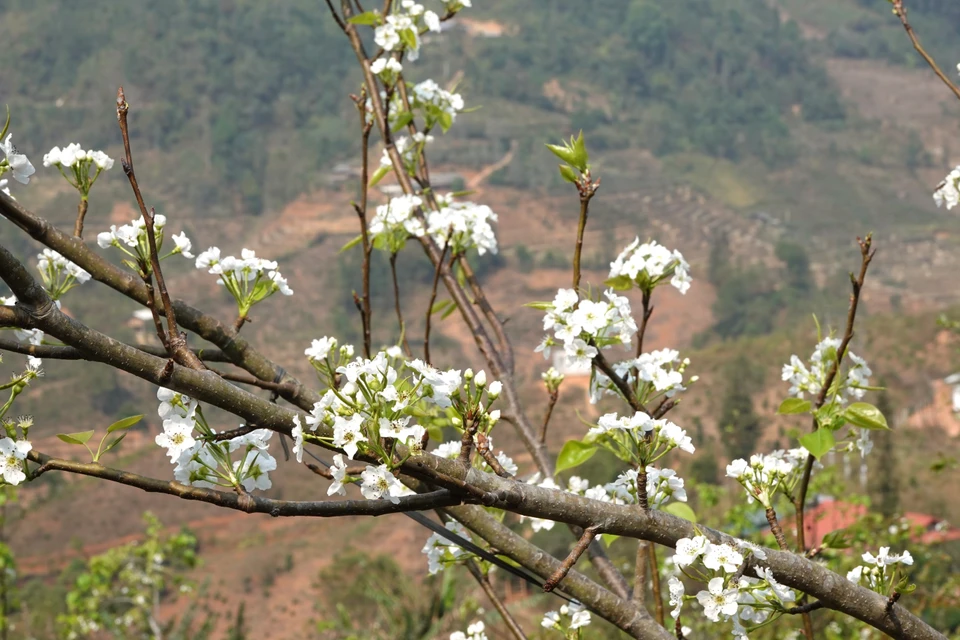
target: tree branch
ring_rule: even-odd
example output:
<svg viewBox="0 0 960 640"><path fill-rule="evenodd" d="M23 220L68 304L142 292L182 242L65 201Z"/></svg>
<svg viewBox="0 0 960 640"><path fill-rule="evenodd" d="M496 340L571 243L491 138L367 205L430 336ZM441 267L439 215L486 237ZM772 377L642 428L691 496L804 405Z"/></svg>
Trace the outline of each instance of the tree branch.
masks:
<svg viewBox="0 0 960 640"><path fill-rule="evenodd" d="M460 499L448 491L442 490L400 498L397 504L387 500L297 501L277 500L244 494L189 486L171 481L163 481L104 466L98 463L86 463L57 459L37 451L30 451L28 459L41 465L33 474L32 479L52 470L68 472L135 487L149 493L161 493L189 500L201 501L221 507L252 513L264 513L276 517L306 516L311 517L376 516L409 511L423 511L460 504Z"/></svg>

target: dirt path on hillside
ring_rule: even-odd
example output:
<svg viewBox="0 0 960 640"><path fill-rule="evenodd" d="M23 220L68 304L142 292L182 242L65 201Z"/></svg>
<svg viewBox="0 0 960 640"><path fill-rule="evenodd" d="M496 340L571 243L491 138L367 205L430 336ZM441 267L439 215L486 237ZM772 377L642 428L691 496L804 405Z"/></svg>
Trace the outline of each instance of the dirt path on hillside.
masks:
<svg viewBox="0 0 960 640"><path fill-rule="evenodd" d="M517 140L511 140L508 152L498 161L485 167L478 173L470 178L467 182L467 190L476 191L482 183L494 173L511 163L519 146Z"/></svg>

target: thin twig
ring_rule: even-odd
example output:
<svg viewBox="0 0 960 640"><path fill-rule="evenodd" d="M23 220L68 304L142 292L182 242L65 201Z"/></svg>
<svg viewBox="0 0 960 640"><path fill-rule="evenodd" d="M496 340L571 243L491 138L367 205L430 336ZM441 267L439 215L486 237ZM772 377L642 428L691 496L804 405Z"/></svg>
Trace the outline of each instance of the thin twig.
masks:
<svg viewBox="0 0 960 640"><path fill-rule="evenodd" d="M544 445L545 442L549 423L555 406L558 400L559 394L559 387L551 392L550 393L548 403L541 425L539 436L539 442Z"/></svg>
<svg viewBox="0 0 960 640"><path fill-rule="evenodd" d="M596 525L586 528L577 543L555 572L543 585L543 590L548 593L557 587L557 586L574 566L577 561L600 531L600 527Z"/></svg>
<svg viewBox="0 0 960 640"><path fill-rule="evenodd" d="M477 449L481 456L498 476L505 478L512 478L513 476L505 470L495 455L491 452L486 434L482 433L477 433Z"/></svg>
<svg viewBox="0 0 960 640"><path fill-rule="evenodd" d="M359 219L361 231L363 258L362 265L362 298L361 313L365 358L371 358L372 340L371 336L372 328L372 320L370 282L370 264L373 247L370 241L367 219L369 180L369 141L373 125L372 121L368 123L366 113L366 94L364 89L361 93L357 104L361 126L361 199L360 204L354 207Z"/></svg>
<svg viewBox="0 0 960 640"><path fill-rule="evenodd" d="M665 621L660 579L655 544L651 542L648 547L652 590L654 601L654 609L657 622L663 626Z"/></svg>
<svg viewBox="0 0 960 640"><path fill-rule="evenodd" d="M445 258L448 251L453 230L452 227L448 230L446 239L443 246L439 259L436 264L432 284L431 293L427 307L425 321L424 346L424 361L429 365L431 364L430 349L430 339L431 325L433 310L437 295L438 285Z"/></svg>
<svg viewBox="0 0 960 640"><path fill-rule="evenodd" d="M186 336L179 332L174 311L161 269L154 228L154 210L147 211L136 176L133 163L127 122L129 107L121 86L117 93L117 115L124 146L123 168L132 188L145 224L145 229L150 255L150 263L157 285L167 322L168 344L170 355L183 365L198 370L205 369L203 364L186 346Z"/></svg>
<svg viewBox="0 0 960 640"><path fill-rule="evenodd" d="M926 51L921 45L912 27L907 20L907 10L904 4L904 0L892 0L893 8L893 12L900 20L914 48L931 68L938 77L953 93L960 100L960 90L939 67L933 58Z"/></svg>
<svg viewBox="0 0 960 640"><path fill-rule="evenodd" d="M593 365L611 380L634 411L647 413L646 409L638 399L626 380L616 373L596 344L591 339L591 345L597 348L597 352L592 361Z"/></svg>
<svg viewBox="0 0 960 640"><path fill-rule="evenodd" d="M585 188L578 182L577 185L580 195L580 210L579 214L577 236L573 260L573 290L579 293L579 288L581 277L581 257L583 245L583 239L589 211L589 203L595 193L595 189Z"/></svg>
<svg viewBox="0 0 960 640"><path fill-rule="evenodd" d="M823 602L817 600L798 606L786 610L785 613L792 615L805 615L811 612L824 608L825 606Z"/></svg>
<svg viewBox="0 0 960 640"><path fill-rule="evenodd" d="M397 316L400 332L401 343L405 352L409 358L413 356L406 336L406 329L402 313L400 299L400 294L396 268L397 253L391 253L390 258L390 264L395 303L395 311Z"/></svg>
<svg viewBox="0 0 960 640"><path fill-rule="evenodd" d="M487 575L485 576L475 560L471 558L465 563L468 570L481 587L503 620L515 640L527 640L525 635L521 628L515 619L510 613L503 602L496 593Z"/></svg>
<svg viewBox="0 0 960 640"><path fill-rule="evenodd" d="M838 349L836 358L827 374L825 381L816 399L815 409L822 407L840 367L854 334L854 326L861 293L869 265L876 251L872 249L872 237L869 233L864 239L856 238L861 254L861 265L859 273L856 277L850 276L852 289L844 336ZM805 510L806 498L815 459L812 455L808 455L794 504L797 541L798 551L802 554L806 552L805 537ZM814 633L812 619L808 612L802 612L802 618L806 640L814 640ZM811 428L814 432L818 427L816 418L813 418Z"/></svg>

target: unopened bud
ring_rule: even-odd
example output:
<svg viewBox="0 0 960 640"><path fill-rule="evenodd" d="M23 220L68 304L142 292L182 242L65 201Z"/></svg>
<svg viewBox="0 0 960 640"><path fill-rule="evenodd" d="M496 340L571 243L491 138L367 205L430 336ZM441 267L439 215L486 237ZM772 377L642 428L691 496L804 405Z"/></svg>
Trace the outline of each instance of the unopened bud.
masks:
<svg viewBox="0 0 960 640"><path fill-rule="evenodd" d="M486 370L482 370L475 375L475 385L479 388L486 386L487 381L487 377L485 371Z"/></svg>
<svg viewBox="0 0 960 640"><path fill-rule="evenodd" d="M493 381L490 385L488 391L488 396L491 400L495 400L501 394L502 388L502 383L499 381Z"/></svg>

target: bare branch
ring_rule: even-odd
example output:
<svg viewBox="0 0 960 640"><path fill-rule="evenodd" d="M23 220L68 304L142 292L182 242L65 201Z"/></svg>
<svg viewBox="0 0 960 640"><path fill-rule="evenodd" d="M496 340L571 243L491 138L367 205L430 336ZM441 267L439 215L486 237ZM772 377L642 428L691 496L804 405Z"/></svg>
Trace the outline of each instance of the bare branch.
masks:
<svg viewBox="0 0 960 640"><path fill-rule="evenodd" d="M53 458L38 451L30 451L28 459L41 465L33 474L33 478L53 470L64 471L97 478L134 487L150 493L162 493L188 500L194 500L249 513L265 513L275 517L305 516L309 517L374 516L410 511L420 511L460 504L461 500L446 490L399 498L397 503L386 500L300 501L276 500L248 495L240 495L234 492L187 486L176 482L159 480L104 466L98 463L84 463Z"/></svg>
<svg viewBox="0 0 960 640"><path fill-rule="evenodd" d="M574 566L576 562L600 531L600 527L592 526L585 529L577 543L555 572L543 585L543 591L548 592L553 590Z"/></svg>

